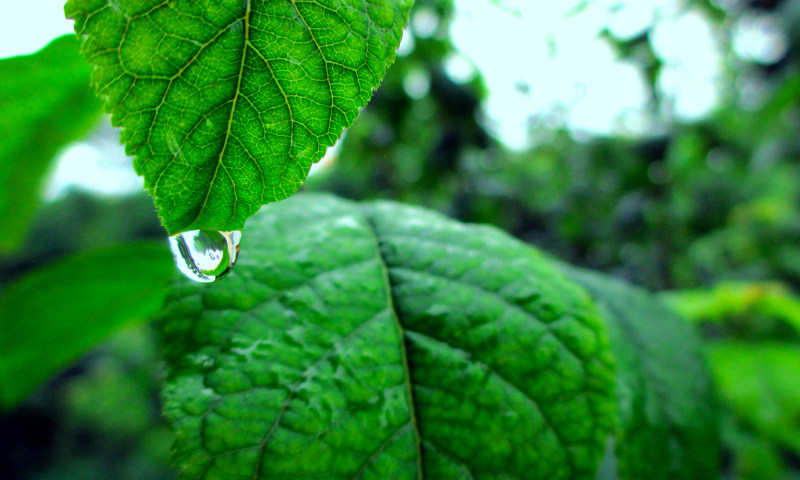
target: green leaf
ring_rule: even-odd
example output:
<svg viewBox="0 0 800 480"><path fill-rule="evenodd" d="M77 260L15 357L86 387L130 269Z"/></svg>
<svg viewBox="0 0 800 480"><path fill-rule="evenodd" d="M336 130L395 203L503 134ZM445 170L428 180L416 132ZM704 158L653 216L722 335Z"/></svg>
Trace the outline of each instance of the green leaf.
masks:
<svg viewBox="0 0 800 480"><path fill-rule="evenodd" d="M700 289L668 292L662 293L661 297L673 308L687 318L695 322L708 321L720 323L735 317L760 315L781 320L800 332L800 299L785 286L779 283L771 282L747 283L723 282L710 289Z"/></svg>
<svg viewBox="0 0 800 480"><path fill-rule="evenodd" d="M796 345L776 343L748 343L729 341L713 344L710 348L710 359L713 373L723 399L737 417L764 437L780 445L800 453L800 372L800 348Z"/></svg>
<svg viewBox="0 0 800 480"><path fill-rule="evenodd" d="M710 378L700 352L700 343L691 326L645 291L608 277L562 265L569 276L587 289L605 316L614 356L617 362L617 394L620 420L615 440L619 478L632 480L687 479L709 480L718 477L720 461L720 445L717 407Z"/></svg>
<svg viewBox="0 0 800 480"><path fill-rule="evenodd" d="M462 225L433 213L389 203L356 204L326 196L299 195L252 218L245 233L236 272L224 281L207 287L186 281L175 285L162 318L168 372L164 393L166 416L177 433L173 459L182 469L182 478L225 479L592 479L615 421L613 368L604 326L586 294L536 251L492 228Z"/></svg>
<svg viewBox="0 0 800 480"><path fill-rule="evenodd" d="M318 160L368 101L395 56L412 0L298 0L278 1L252 0L69 0L64 8L67 16L75 19L75 29L85 40L83 49L94 67L93 83L112 115L112 124L124 127L122 139L157 206L165 228L171 233L192 229L237 230L264 204L287 198L301 186L312 163Z"/></svg>
<svg viewBox="0 0 800 480"><path fill-rule="evenodd" d="M96 123L101 112L100 105L88 85L91 70L79 54L78 43L74 34L57 39L36 54L0 60L0 129L5 135L0 144L0 216L3 220L3 233L0 237L0 251L9 251L17 248L23 240L38 205L43 178L56 152L66 144L84 135Z"/></svg>
<svg viewBox="0 0 800 480"><path fill-rule="evenodd" d="M0 409L14 406L41 382L76 359L88 349L118 330L149 320L161 307L167 292L167 281L174 273L174 266L167 248L162 244L142 243L105 248L71 256L28 274L8 286L0 297L0 363Z"/></svg>

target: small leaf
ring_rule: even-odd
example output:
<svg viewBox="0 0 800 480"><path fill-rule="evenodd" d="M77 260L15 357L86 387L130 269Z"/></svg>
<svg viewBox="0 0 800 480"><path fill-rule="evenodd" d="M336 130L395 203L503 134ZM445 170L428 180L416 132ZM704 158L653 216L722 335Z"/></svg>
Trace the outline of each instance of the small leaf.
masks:
<svg viewBox="0 0 800 480"><path fill-rule="evenodd" d="M318 160L366 104L394 58L412 0L112 0L68 0L65 15L75 19L76 32L85 38L84 51L95 68L93 83L112 115L112 124L124 127L122 139L155 202L164 225L171 234L193 229L237 230L264 204L291 196L302 184L312 163Z"/></svg>
<svg viewBox="0 0 800 480"><path fill-rule="evenodd" d="M101 113L100 105L88 85L90 70L79 54L78 43L73 34L55 40L37 54L0 60L0 130L4 135L0 145L0 216L3 220L3 233L0 237L0 251L10 251L18 247L23 240L38 204L44 176L57 151L69 142L81 137L96 123Z"/></svg>
<svg viewBox="0 0 800 480"><path fill-rule="evenodd" d="M165 414L177 433L173 459L182 469L182 478L227 479L592 479L615 421L612 362L603 324L585 292L562 275L542 255L493 228L462 225L436 214L391 203L356 204L326 196L300 195L262 212L249 221L235 275L210 287L184 282L177 283L162 318L169 374L164 388Z"/></svg>
<svg viewBox="0 0 800 480"><path fill-rule="evenodd" d="M76 359L88 349L120 329L147 321L160 309L166 294L166 280L174 275L174 265L165 244L142 243L112 247L74 255L30 273L8 286L0 297L0 362L0 408L13 407L41 382Z"/></svg>
<svg viewBox="0 0 800 480"><path fill-rule="evenodd" d="M587 289L603 313L607 323L613 352L617 363L617 393L620 421L615 441L619 476L623 479L707 480L717 478L720 464L720 444L716 402L707 368L700 356L700 343L691 326L645 291L608 277L562 265L568 275Z"/></svg>

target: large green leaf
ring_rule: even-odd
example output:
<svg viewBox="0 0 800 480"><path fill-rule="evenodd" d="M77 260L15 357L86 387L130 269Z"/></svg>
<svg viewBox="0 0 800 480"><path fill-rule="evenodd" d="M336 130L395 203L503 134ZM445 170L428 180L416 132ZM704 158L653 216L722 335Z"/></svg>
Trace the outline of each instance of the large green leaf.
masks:
<svg viewBox="0 0 800 480"><path fill-rule="evenodd" d="M606 318L613 352L617 363L617 393L620 420L616 437L616 452L619 477L623 479L674 480L702 479L709 480L717 477L720 463L720 442L718 430L717 406L708 372L700 353L700 345L692 327L646 292L611 278L566 266L561 266L569 275L587 289Z"/></svg>
<svg viewBox="0 0 800 480"><path fill-rule="evenodd" d="M149 320L161 307L167 292L167 280L174 275L174 265L165 244L140 243L101 249L71 256L28 274L6 287L0 299L0 408L8 408L20 401L36 386L100 341L122 328Z"/></svg>
<svg viewBox="0 0 800 480"><path fill-rule="evenodd" d="M303 182L312 163L318 160L368 101L395 55L412 0L69 0L64 12L76 20L75 29L85 40L83 49L95 68L93 83L112 114L112 123L124 127L122 138L159 210L164 226L172 233L192 229L236 230L265 203L282 200L296 191Z"/></svg>
<svg viewBox="0 0 800 480"><path fill-rule="evenodd" d="M605 329L587 294L535 251L492 228L462 225L431 213L390 203L357 204L325 196L299 195L261 213L249 221L235 273L219 284L207 286L185 282L177 283L162 318L169 374L165 386L165 414L177 432L174 460L182 467L182 478L229 479L592 479L615 421L614 376Z"/></svg>
<svg viewBox="0 0 800 480"><path fill-rule="evenodd" d="M0 132L4 133L0 146L0 216L3 220L3 232L0 236L0 250L8 251L17 247L24 238L39 201L42 180L56 152L67 143L84 135L97 121L101 112L100 105L88 85L91 70L80 56L77 40L73 34L56 40L36 54L0 60Z"/></svg>

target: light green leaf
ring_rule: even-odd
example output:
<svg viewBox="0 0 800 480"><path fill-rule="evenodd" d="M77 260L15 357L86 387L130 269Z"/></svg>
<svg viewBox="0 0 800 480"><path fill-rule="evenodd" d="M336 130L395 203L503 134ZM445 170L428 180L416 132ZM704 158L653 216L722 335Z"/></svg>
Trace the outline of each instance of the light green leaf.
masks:
<svg viewBox="0 0 800 480"><path fill-rule="evenodd" d="M713 344L710 348L710 358L713 373L723 399L741 421L764 437L782 446L800 453L800 348L796 345L776 343L744 343L729 341Z"/></svg>
<svg viewBox="0 0 800 480"><path fill-rule="evenodd" d="M9 251L17 248L24 238L38 204L44 176L56 152L66 144L84 135L97 121L101 112L100 105L88 85L91 70L78 53L78 42L73 34L56 39L37 54L0 60L0 132L4 133L0 146L0 216L3 220L3 233L0 237L0 251Z"/></svg>
<svg viewBox="0 0 800 480"><path fill-rule="evenodd" d="M259 214L247 224L236 272L224 281L207 287L185 281L176 285L160 324L165 336L168 376L164 390L165 415L178 433L173 455L185 479L504 479L592 479L615 421L613 369L604 327L587 294L537 252L493 228L462 225L433 213L389 203L356 204L326 196L299 195Z"/></svg>
<svg viewBox="0 0 800 480"><path fill-rule="evenodd" d="M83 49L95 69L92 81L112 115L112 124L124 127L122 139L157 206L164 225L171 234L190 229L237 230L264 204L291 196L302 184L312 163L318 160L368 101L395 55L412 0L69 0L64 12L76 20L75 29L85 40Z"/></svg>
<svg viewBox="0 0 800 480"><path fill-rule="evenodd" d="M167 281L174 273L174 266L167 247L163 244L141 243L100 249L72 256L30 273L8 286L0 298L0 408L11 408L41 382L76 359L88 349L118 330L148 320L160 309L167 291Z"/></svg>
<svg viewBox="0 0 800 480"><path fill-rule="evenodd" d="M562 265L569 276L588 290L606 319L613 352L617 363L617 393L620 421L615 441L619 479L644 480L709 480L717 478L720 464L720 446L717 405L709 375L700 353L700 343L691 326L645 291L608 277Z"/></svg>
<svg viewBox="0 0 800 480"><path fill-rule="evenodd" d="M695 322L708 321L720 323L735 317L760 315L781 320L800 331L800 298L792 294L789 288L779 283L770 282L743 283L739 282L723 282L710 289L702 289L666 292L661 294L662 299L685 317Z"/></svg>

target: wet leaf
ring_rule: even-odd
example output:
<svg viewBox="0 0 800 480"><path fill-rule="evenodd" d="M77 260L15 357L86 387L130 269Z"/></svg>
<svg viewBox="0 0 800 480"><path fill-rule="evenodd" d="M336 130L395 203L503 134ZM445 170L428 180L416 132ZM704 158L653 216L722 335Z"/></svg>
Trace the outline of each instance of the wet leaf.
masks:
<svg viewBox="0 0 800 480"><path fill-rule="evenodd" d="M356 204L327 196L299 195L253 217L244 233L239 263L233 275L209 288L186 281L177 284L161 321L169 369L165 389L165 413L178 435L173 455L185 478L228 479L328 478L333 479L507 479L592 479L615 421L612 363L604 325L586 293L536 251L494 229L460 224L433 213L389 203Z"/></svg>

